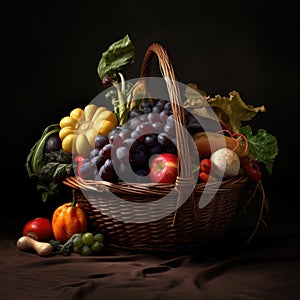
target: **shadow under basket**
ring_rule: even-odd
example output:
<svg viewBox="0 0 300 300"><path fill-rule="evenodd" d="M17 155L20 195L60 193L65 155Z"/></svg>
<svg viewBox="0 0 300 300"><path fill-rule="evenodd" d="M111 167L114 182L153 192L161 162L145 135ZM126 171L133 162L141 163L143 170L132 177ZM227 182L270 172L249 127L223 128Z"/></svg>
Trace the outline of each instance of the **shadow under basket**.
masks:
<svg viewBox="0 0 300 300"><path fill-rule="evenodd" d="M223 236L235 216L241 190L247 183L247 178L238 176L218 183L210 184L205 187L204 183L197 184L191 195L181 206L177 208L177 200L173 193L175 186L166 184L153 186L137 184L136 186L123 183L114 183L85 180L77 177L69 177L63 182L66 186L75 190L77 202L84 211L93 230L100 232L105 236L105 245L132 251L146 251L179 252L196 249ZM211 199L205 207L199 209L199 201L205 188L206 195Z"/></svg>

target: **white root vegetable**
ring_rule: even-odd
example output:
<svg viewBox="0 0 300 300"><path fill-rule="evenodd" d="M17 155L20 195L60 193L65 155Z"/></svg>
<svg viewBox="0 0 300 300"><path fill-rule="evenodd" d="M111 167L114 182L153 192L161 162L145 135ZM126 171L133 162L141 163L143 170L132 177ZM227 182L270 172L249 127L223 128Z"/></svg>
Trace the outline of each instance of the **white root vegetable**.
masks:
<svg viewBox="0 0 300 300"><path fill-rule="evenodd" d="M238 175L240 170L240 161L239 157L236 152L228 148L220 148L212 153L210 159L211 159L212 167L213 172L215 172L217 176L222 176L226 178L234 177Z"/></svg>
<svg viewBox="0 0 300 300"><path fill-rule="evenodd" d="M23 237L19 238L16 244L18 248L19 249L23 251L35 251L38 255L43 256L48 256L52 254L53 250L53 248L51 244L46 242L40 242L28 236L21 236Z"/></svg>

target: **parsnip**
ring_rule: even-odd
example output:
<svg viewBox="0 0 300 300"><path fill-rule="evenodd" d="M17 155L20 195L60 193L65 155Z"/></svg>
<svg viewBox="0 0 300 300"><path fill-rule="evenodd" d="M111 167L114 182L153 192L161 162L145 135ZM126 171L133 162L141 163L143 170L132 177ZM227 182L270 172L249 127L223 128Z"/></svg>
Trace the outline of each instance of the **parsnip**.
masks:
<svg viewBox="0 0 300 300"><path fill-rule="evenodd" d="M241 143L235 138L227 136L214 132L201 132L193 135L193 139L196 145L198 152L200 158L209 158L212 153L221 148L225 147L230 149L234 151L240 158L246 156L248 152L242 143Z"/></svg>
<svg viewBox="0 0 300 300"><path fill-rule="evenodd" d="M51 244L46 242L40 242L28 236L21 236L23 237L19 238L16 244L18 248L19 249L23 251L32 251L34 250L38 255L43 256L48 256L52 254L53 250L53 248Z"/></svg>

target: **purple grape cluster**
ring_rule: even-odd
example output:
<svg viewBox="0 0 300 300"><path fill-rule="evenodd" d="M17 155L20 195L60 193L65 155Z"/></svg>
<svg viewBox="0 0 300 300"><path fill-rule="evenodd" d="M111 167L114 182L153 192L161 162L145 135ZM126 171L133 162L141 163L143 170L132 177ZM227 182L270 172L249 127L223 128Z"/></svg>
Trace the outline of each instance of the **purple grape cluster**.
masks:
<svg viewBox="0 0 300 300"><path fill-rule="evenodd" d="M100 135L96 136L95 141L95 148L90 152L90 156L84 160L82 167L80 169L81 177L88 179L103 180L111 182L123 181L127 181L141 182L149 172L149 162L154 155L162 153L170 153L177 154L176 140L175 135L175 124L170 102L163 100L158 100L154 105L147 99L142 102L140 109L132 109L127 123L125 125L116 127L109 133L107 137Z"/></svg>
<svg viewBox="0 0 300 300"><path fill-rule="evenodd" d="M81 177L85 179L102 180L112 182L124 181L127 182L147 182L148 178L150 161L153 156L162 153L172 153L177 155L176 137L175 130L175 122L170 101L163 100L151 101L148 99L144 99L139 108L131 109L128 121L125 125L116 127L107 136L98 135L95 139L95 147L90 153L89 157L85 158L83 165L80 169ZM190 113L185 110L185 126L191 137L195 133L203 131L202 123L215 132L217 123L209 118L202 118L201 122Z"/></svg>

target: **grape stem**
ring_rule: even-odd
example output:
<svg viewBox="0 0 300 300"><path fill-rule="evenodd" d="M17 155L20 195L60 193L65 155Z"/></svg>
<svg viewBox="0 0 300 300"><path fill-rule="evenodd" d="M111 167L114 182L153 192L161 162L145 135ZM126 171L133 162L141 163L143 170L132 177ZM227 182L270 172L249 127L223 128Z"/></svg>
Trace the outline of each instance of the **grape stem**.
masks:
<svg viewBox="0 0 300 300"><path fill-rule="evenodd" d="M76 236L77 235L72 235L66 243L62 244L58 241L52 240L51 239L49 243L52 245L55 254L61 254L65 256L69 256L72 252L73 241Z"/></svg>

